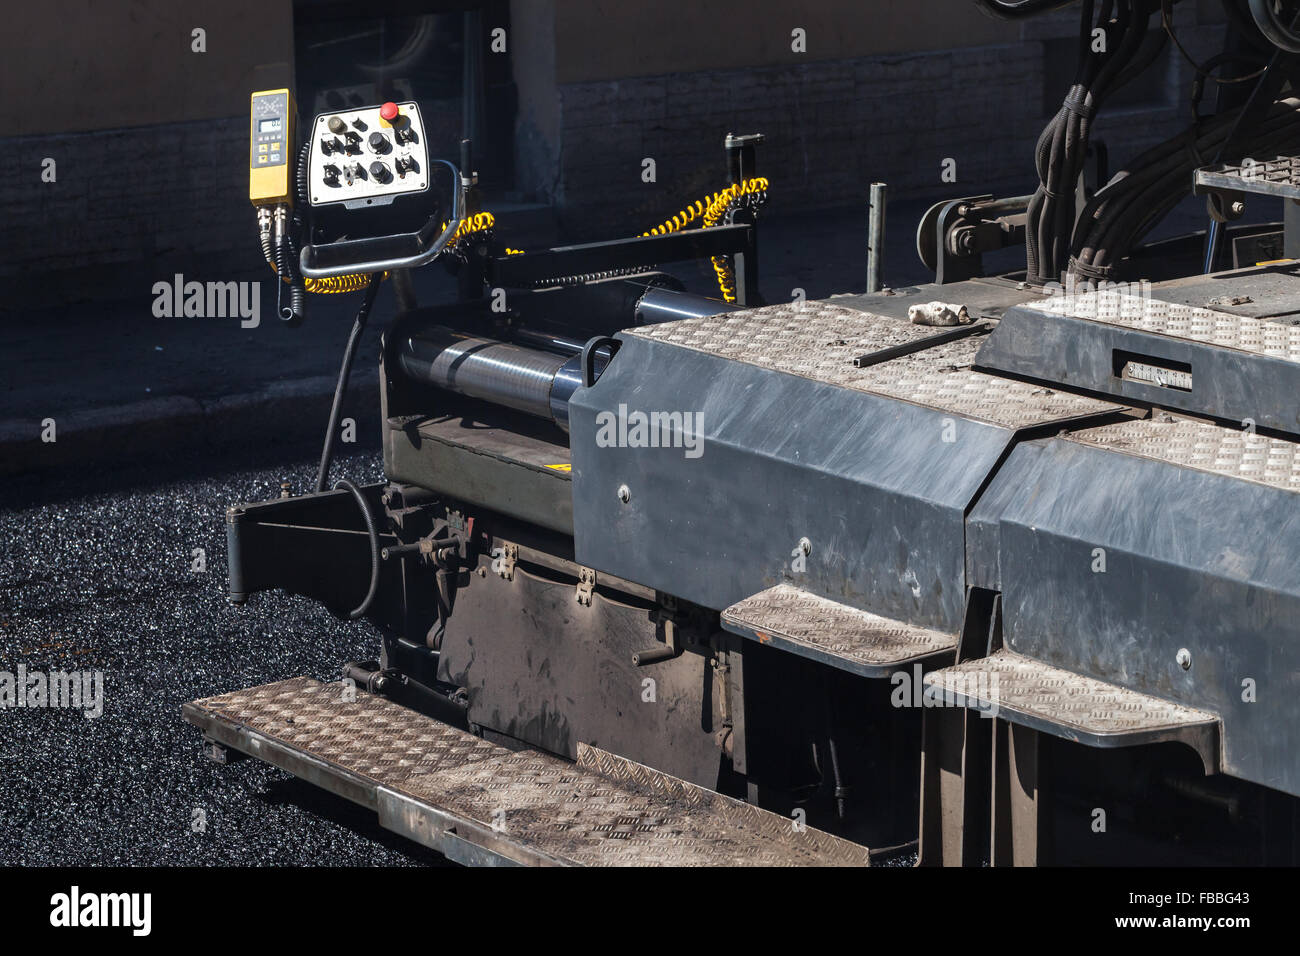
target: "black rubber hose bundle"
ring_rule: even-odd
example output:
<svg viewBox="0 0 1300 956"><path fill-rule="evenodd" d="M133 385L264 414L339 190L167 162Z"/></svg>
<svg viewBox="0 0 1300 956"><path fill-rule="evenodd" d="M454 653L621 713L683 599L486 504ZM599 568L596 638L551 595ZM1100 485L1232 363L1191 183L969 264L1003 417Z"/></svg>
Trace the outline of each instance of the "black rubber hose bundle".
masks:
<svg viewBox="0 0 1300 956"><path fill-rule="evenodd" d="M1039 282L1058 281L1067 267L1077 213L1076 189L1085 161L1094 118L1107 98L1150 66L1163 48L1163 42L1150 44L1143 51L1152 15L1159 10L1158 0L1103 0L1098 13L1094 0L1085 0L1081 9L1076 78L1060 109L1038 139L1035 160L1039 184L1029 204L1026 222L1026 260L1029 279ZM1103 30L1105 42L1100 49L1094 48L1094 28Z"/></svg>
<svg viewBox="0 0 1300 956"><path fill-rule="evenodd" d="M1117 265L1190 191L1194 170L1207 162L1206 157L1217 156L1234 129L1241 112L1239 108L1191 126L1177 136L1140 155L1095 194L1080 217L1072 247L1070 273L1085 279L1108 279ZM1300 99L1288 98L1275 103L1253 131L1248 145L1241 147L1265 157L1300 149Z"/></svg>

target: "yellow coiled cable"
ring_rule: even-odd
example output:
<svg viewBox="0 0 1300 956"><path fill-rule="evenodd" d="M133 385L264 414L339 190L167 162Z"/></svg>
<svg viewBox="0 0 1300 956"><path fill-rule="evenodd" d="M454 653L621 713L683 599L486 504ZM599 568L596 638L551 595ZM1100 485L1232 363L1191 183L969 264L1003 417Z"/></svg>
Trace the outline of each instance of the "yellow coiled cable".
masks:
<svg viewBox="0 0 1300 956"><path fill-rule="evenodd" d="M738 184L734 184L686 207L670 219L642 234L642 236L664 235L684 229L698 219L702 219L701 228L714 227L726 213L731 204L748 195L765 194L769 186L768 179L761 177L755 177ZM734 273L726 256L712 256L711 260L723 299L729 303L737 302Z"/></svg>
<svg viewBox="0 0 1300 956"><path fill-rule="evenodd" d="M453 235L451 242L456 242L473 234L494 228L496 219L492 213L483 211L464 218ZM507 255L516 255L523 254L523 250L514 249L506 247L505 251ZM448 223L444 222L441 227L442 231L446 229Z"/></svg>

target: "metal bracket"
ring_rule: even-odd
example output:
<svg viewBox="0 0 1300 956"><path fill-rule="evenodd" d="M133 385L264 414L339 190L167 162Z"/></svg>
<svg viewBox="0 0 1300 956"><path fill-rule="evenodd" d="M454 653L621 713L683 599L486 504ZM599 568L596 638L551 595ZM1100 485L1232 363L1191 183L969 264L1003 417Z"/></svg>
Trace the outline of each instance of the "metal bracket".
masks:
<svg viewBox="0 0 1300 956"><path fill-rule="evenodd" d="M677 657L680 653L678 637L677 602L675 597L657 591L658 607L654 614L654 618L662 627L664 642L647 650L633 653L632 661L635 666L644 666Z"/></svg>
<svg viewBox="0 0 1300 956"><path fill-rule="evenodd" d="M231 749L209 736L205 735L203 741L203 751L209 760L219 765L227 765L243 759L247 755L239 751Z"/></svg>
<svg viewBox="0 0 1300 956"><path fill-rule="evenodd" d="M499 555L493 555L493 571L505 580L509 581L513 579L514 571L518 557L518 545L508 542L502 542Z"/></svg>
<svg viewBox="0 0 1300 956"><path fill-rule="evenodd" d="M595 570L584 567L579 567L579 577L576 589L576 597L577 603L585 607L591 606L593 594L597 579L597 574Z"/></svg>

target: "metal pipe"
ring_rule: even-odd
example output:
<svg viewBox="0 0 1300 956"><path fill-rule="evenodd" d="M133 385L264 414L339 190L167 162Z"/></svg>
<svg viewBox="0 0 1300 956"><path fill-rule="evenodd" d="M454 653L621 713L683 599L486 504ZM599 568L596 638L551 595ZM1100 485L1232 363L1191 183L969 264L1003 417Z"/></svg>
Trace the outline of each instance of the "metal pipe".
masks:
<svg viewBox="0 0 1300 956"><path fill-rule="evenodd" d="M408 334L398 345L397 355L402 371L416 382L508 407L552 422L568 431L568 400L582 384L581 353L586 342L562 334L520 329L512 337L538 348L460 333L443 326L430 326ZM638 299L634 315L638 324L650 324L678 319L703 317L740 310L737 306L709 298L651 287ZM596 371L599 376L610 357L606 347L595 352Z"/></svg>
<svg viewBox="0 0 1300 956"><path fill-rule="evenodd" d="M883 183L871 183L868 213L867 283L866 288L867 293L878 292L882 287L882 276L886 222L887 185Z"/></svg>
<svg viewBox="0 0 1300 956"><path fill-rule="evenodd" d="M638 300L635 309L636 324L641 325L692 318L700 318L732 312L741 311L743 307L703 296L656 287L652 287Z"/></svg>
<svg viewBox="0 0 1300 956"><path fill-rule="evenodd" d="M432 326L408 335L399 343L397 353L401 370L416 382L518 410L552 422L567 432L569 399L582 384L581 358L579 354L559 355L491 339L466 335L441 326ZM609 349L598 349L595 354L595 369L598 377L609 360Z"/></svg>
<svg viewBox="0 0 1300 956"><path fill-rule="evenodd" d="M553 421L551 407L551 387L557 373L567 361L565 357L490 339L466 335L434 325L407 336L399 343L399 362L404 373L418 382L497 404Z"/></svg>
<svg viewBox="0 0 1300 956"><path fill-rule="evenodd" d="M568 356L579 355L582 351L586 341L579 339L559 334L527 329L516 329L511 336L519 343Z"/></svg>

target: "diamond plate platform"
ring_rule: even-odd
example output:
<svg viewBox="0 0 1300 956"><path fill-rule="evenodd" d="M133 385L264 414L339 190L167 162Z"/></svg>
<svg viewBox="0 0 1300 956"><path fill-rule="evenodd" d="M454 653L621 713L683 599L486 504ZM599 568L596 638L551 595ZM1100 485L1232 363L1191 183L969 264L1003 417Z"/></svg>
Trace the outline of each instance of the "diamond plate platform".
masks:
<svg viewBox="0 0 1300 956"><path fill-rule="evenodd" d="M1214 714L1130 690L1049 665L1002 649L989 656L925 674L924 685L940 692L945 703L975 709L1004 720L1093 747L1110 748L1174 741L1189 745L1200 755L1208 773L1218 771L1220 719Z"/></svg>
<svg viewBox="0 0 1300 956"><path fill-rule="evenodd" d="M1264 355L1300 363L1300 326L1155 299L1108 290L1049 299L1033 307L1038 312L1100 322L1150 333L1198 342L1258 355Z"/></svg>
<svg viewBox="0 0 1300 956"><path fill-rule="evenodd" d="M1127 422L1083 430L1064 436L1065 440L1092 445L1288 490L1300 492L1300 446L1293 442L1192 420L1162 416L1154 419Z"/></svg>
<svg viewBox="0 0 1300 956"><path fill-rule="evenodd" d="M723 628L744 637L843 670L874 678L888 677L897 667L956 651L958 636L906 624L808 593L784 583L732 605L721 613Z"/></svg>
<svg viewBox="0 0 1300 956"><path fill-rule="evenodd" d="M190 702L183 707L183 718L202 729L207 739L258 758L377 812L381 825L467 864L594 865L868 865L868 849L721 795L587 745L580 745L578 764L533 751L514 752L380 698L357 692L354 700L344 700L342 684L326 684L302 677Z"/></svg>
<svg viewBox="0 0 1300 956"><path fill-rule="evenodd" d="M907 345L922 346L928 338L942 339L952 331L933 328L820 302L802 302L658 324L620 333L691 349L837 386L894 398L1014 429L1115 411L1121 406L972 370L982 336L976 335L874 363L868 357Z"/></svg>

